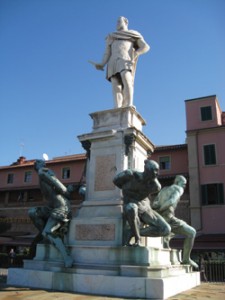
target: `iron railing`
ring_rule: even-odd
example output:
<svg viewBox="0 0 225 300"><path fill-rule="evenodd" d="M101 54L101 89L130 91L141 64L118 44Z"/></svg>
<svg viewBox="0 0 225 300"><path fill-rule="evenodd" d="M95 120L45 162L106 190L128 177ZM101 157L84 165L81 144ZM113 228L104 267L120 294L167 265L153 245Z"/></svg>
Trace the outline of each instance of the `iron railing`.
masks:
<svg viewBox="0 0 225 300"><path fill-rule="evenodd" d="M215 282L224 282L225 284L225 261L208 261L206 262L205 262L201 269L201 279L202 281Z"/></svg>

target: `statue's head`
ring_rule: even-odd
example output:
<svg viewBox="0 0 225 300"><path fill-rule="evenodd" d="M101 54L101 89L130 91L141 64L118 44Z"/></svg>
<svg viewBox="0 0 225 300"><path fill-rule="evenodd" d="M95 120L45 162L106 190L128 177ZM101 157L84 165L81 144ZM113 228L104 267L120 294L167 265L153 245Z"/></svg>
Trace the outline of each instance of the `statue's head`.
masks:
<svg viewBox="0 0 225 300"><path fill-rule="evenodd" d="M185 177L181 175L177 175L175 178L174 183L175 184L181 187L185 188L185 187L187 183L187 181Z"/></svg>
<svg viewBox="0 0 225 300"><path fill-rule="evenodd" d="M40 169L41 168L46 166L46 164L44 160L37 159L34 164L34 168L36 171Z"/></svg>
<svg viewBox="0 0 225 300"><path fill-rule="evenodd" d="M126 30L128 27L128 19L122 16L120 16L117 21L117 30Z"/></svg>
<svg viewBox="0 0 225 300"><path fill-rule="evenodd" d="M157 162L153 160L146 159L144 162L145 166L144 164L144 172L147 176L152 178L152 179L157 177L159 169L159 166Z"/></svg>

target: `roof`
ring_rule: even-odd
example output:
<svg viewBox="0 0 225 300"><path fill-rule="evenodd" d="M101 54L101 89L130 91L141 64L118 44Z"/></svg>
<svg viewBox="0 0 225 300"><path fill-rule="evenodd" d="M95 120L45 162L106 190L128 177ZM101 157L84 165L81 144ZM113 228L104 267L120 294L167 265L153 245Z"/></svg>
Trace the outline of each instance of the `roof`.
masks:
<svg viewBox="0 0 225 300"><path fill-rule="evenodd" d="M207 96L201 97L190 99L185 100L185 102L199 100L213 97L218 97L215 95L211 95Z"/></svg>
<svg viewBox="0 0 225 300"><path fill-rule="evenodd" d="M68 161L75 160L86 159L86 154L82 153L84 154L76 154L64 156L56 157L55 157L51 160L47 162L66 161L70 160Z"/></svg>
<svg viewBox="0 0 225 300"><path fill-rule="evenodd" d="M70 155L66 156L56 157L50 160L46 161L46 165L58 163L63 163L68 161L72 161L85 160L86 158L86 154L73 154L75 155ZM26 160L26 158L24 157L19 157L19 159L15 162L8 166L0 166L0 169L2 169L17 168L22 167L33 166L34 163L36 159Z"/></svg>
<svg viewBox="0 0 225 300"><path fill-rule="evenodd" d="M225 124L223 124L221 125L211 127L199 128L198 128L186 130L187 135L189 133L191 133L198 132L198 133L210 131L218 131L222 129L223 131L225 127Z"/></svg>
<svg viewBox="0 0 225 300"><path fill-rule="evenodd" d="M162 151L172 150L181 149L185 149L187 148L187 144L178 144L176 145L170 145L156 146L155 148L155 152Z"/></svg>

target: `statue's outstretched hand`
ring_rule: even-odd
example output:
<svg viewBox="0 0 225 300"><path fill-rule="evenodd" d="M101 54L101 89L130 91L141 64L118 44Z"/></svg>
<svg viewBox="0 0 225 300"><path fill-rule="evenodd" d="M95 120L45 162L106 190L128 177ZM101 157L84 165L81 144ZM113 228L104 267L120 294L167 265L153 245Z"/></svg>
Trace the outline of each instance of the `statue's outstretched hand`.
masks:
<svg viewBox="0 0 225 300"><path fill-rule="evenodd" d="M99 70L104 71L104 66L102 64L96 63L92 61L89 60L88 62L95 66L96 69Z"/></svg>
<svg viewBox="0 0 225 300"><path fill-rule="evenodd" d="M104 67L100 64L95 64L96 69L99 70L104 71Z"/></svg>

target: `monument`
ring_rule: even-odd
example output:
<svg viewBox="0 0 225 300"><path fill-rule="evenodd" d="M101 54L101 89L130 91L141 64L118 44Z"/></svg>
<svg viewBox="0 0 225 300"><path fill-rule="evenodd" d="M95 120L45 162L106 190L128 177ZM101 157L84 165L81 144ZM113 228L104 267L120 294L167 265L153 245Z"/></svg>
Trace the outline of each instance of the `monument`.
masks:
<svg viewBox="0 0 225 300"><path fill-rule="evenodd" d="M169 236L172 228L159 210L153 210L150 204L148 194L160 192L161 186L157 178L158 167L157 163L148 159L149 155L154 151L154 144L143 134L142 129L146 123L133 105L133 89L135 68L138 56L150 48L138 32L127 30L128 21L125 17L120 17L117 24L117 32L110 34L107 38L107 48L102 63L93 63L97 69L103 69L104 64L108 64L107 77L111 82L113 87L114 108L89 114L93 121L93 127L91 132L80 135L78 138L87 152L86 184L85 199L77 215L70 220L68 233L63 237L63 243L73 261L71 264L66 265L67 260L56 244L38 244L35 258L31 260L25 260L23 269L9 269L8 283L37 288L43 288L91 294L144 299L164 299L200 284L199 272L193 272L193 267L189 264L180 264L180 251L163 247L163 236ZM155 200L156 209L160 207Z"/></svg>

